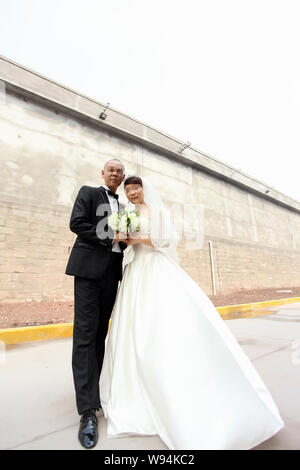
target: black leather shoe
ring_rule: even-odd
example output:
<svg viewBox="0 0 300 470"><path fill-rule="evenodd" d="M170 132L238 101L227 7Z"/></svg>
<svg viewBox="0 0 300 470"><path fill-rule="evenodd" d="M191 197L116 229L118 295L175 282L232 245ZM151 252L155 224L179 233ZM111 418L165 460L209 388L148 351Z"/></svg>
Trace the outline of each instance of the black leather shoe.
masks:
<svg viewBox="0 0 300 470"><path fill-rule="evenodd" d="M85 412L82 416L80 420L80 425L78 434L78 438L80 442L83 447L89 449L93 447L97 444L98 438L98 421L95 410L92 409Z"/></svg>

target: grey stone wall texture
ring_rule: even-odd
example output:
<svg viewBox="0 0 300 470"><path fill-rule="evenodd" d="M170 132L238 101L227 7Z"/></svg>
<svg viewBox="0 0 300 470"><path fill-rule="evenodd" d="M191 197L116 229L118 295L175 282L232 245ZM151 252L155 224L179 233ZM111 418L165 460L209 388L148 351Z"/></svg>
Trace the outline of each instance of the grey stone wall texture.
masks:
<svg viewBox="0 0 300 470"><path fill-rule="evenodd" d="M73 203L81 185L100 186L103 182L100 172L107 159L118 158L124 162L127 174L135 174L148 177L161 192L163 200L171 210L180 235L179 254L181 266L207 294L225 294L240 288L244 289L290 286L299 286L300 272L300 203L257 180L191 147L181 150L184 143L109 107L104 121L98 118L105 105L53 81L4 57L0 57L0 153L1 157L0 192L0 301L60 301L73 299L73 279L63 273L75 235L69 231L69 219ZM125 201L124 191L119 189L121 200Z"/></svg>

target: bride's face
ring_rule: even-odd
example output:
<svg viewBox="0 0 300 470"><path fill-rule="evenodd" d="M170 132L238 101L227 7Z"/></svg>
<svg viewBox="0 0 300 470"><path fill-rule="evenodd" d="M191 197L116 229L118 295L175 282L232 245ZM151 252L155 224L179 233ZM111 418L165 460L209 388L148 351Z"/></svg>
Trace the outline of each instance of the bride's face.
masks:
<svg viewBox="0 0 300 470"><path fill-rule="evenodd" d="M129 201L134 204L140 204L144 203L144 199L143 188L140 184L129 184L125 186L125 193Z"/></svg>

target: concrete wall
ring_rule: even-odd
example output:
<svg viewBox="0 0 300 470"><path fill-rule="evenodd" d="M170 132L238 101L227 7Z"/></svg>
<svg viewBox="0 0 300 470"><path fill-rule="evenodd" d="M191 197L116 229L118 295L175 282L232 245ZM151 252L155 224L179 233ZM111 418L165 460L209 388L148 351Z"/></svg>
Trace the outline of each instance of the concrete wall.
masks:
<svg viewBox="0 0 300 470"><path fill-rule="evenodd" d="M102 105L8 60L0 57L0 80L6 91L0 100L0 154L1 162L0 187L0 301L47 300L68 300L73 298L73 278L64 274L66 262L75 237L68 229L71 208L79 188L83 185L99 186L102 182L100 171L107 160L114 157L123 160L127 174L136 174L149 177L160 191L166 204L176 203L181 212L190 205L203 207L200 229L203 236L198 244L183 237L178 250L182 266L208 295L212 294L212 277L208 239L212 241L217 295L241 288L299 286L300 272L300 204L256 180L192 148L179 152L181 142L109 108L107 121L101 122L98 118ZM182 221L178 216L176 222L180 229ZM125 200L124 193L120 190L121 198Z"/></svg>

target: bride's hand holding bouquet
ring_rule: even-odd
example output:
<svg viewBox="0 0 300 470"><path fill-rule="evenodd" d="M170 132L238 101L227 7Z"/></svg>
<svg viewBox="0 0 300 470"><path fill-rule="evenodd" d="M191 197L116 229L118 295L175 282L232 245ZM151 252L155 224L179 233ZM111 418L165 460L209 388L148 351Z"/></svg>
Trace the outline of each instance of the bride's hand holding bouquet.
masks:
<svg viewBox="0 0 300 470"><path fill-rule="evenodd" d="M116 232L114 241L122 241L127 244L131 244L138 243L138 233L140 229L140 217L138 212L134 210L125 210L123 207L121 210L112 214L108 219L108 224L110 228Z"/></svg>

